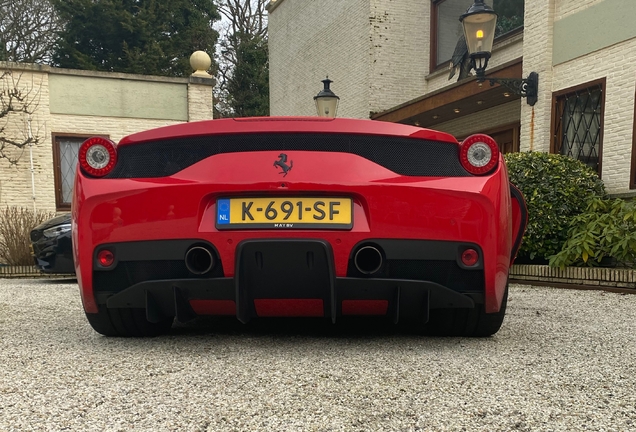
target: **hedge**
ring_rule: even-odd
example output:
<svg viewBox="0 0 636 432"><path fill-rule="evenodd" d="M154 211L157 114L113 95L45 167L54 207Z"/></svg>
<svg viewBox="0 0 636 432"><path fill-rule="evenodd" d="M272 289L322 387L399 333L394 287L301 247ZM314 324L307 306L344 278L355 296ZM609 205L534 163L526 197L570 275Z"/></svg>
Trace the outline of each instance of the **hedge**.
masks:
<svg viewBox="0 0 636 432"><path fill-rule="evenodd" d="M574 217L583 213L592 199L607 197L603 183L593 170L578 160L562 155L539 152L526 152L522 153L512 153L504 155L508 171L510 181L520 189L524 195L528 208L528 225L518 257L521 260L547 260L561 250L568 237L570 223Z"/></svg>

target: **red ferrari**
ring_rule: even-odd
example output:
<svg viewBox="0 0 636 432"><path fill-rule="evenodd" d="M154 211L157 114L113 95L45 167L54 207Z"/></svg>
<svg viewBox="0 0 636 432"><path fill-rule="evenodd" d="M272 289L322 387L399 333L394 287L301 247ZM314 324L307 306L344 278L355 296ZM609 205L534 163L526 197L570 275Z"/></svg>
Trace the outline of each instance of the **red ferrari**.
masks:
<svg viewBox="0 0 636 432"><path fill-rule="evenodd" d="M432 335L488 336L498 332L505 315L509 269L525 231L527 212L522 194L509 183L505 164L492 137L476 134L460 143L451 135L427 129L370 120L275 117L214 120L163 127L125 137L117 144L101 137L89 138L80 148L72 208L72 232L76 271L87 320L96 331L106 336L152 336L168 332L175 318L184 323L200 315L231 315L243 323L261 317L322 317L335 323L344 316L378 317L415 326Z"/></svg>

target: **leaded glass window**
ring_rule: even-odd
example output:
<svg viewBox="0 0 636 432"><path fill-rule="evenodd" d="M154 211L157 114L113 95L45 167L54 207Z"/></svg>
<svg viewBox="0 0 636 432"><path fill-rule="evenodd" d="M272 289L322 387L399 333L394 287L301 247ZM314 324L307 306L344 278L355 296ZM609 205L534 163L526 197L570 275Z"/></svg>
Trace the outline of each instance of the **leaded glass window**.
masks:
<svg viewBox="0 0 636 432"><path fill-rule="evenodd" d="M568 156L581 161L600 174L600 167L602 144L602 129L604 94L604 81L590 85L560 92L555 98L555 105L553 147L554 152Z"/></svg>
<svg viewBox="0 0 636 432"><path fill-rule="evenodd" d="M72 139L62 139L60 142L60 161L62 197L64 203L70 204L72 196L74 177L78 161L78 153L82 140Z"/></svg>

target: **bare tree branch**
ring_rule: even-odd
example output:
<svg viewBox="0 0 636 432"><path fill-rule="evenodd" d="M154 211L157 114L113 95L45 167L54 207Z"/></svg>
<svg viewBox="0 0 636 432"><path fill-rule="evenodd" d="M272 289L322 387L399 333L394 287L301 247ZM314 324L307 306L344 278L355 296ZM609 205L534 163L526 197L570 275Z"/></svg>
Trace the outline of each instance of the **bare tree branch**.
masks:
<svg viewBox="0 0 636 432"><path fill-rule="evenodd" d="M219 33L218 49L215 57L218 63L217 82L215 90L215 99L217 107L217 114L223 116L232 115L227 88L228 82L232 75L237 63L237 50L243 38L252 39L258 37L267 39L267 21L265 9L268 0L218 0L217 9L223 18L215 28Z"/></svg>
<svg viewBox="0 0 636 432"><path fill-rule="evenodd" d="M58 37L58 33L62 30L62 24L54 8L49 0L0 0L0 60L18 62L41 63L50 63L52 52Z"/></svg>
<svg viewBox="0 0 636 432"><path fill-rule="evenodd" d="M28 83L22 82L23 74L16 75L10 70L0 71L0 160L4 159L13 165L17 164L27 146L36 145L41 141L39 129L33 135L29 124L31 117L36 111L40 102L40 88L34 82Z"/></svg>

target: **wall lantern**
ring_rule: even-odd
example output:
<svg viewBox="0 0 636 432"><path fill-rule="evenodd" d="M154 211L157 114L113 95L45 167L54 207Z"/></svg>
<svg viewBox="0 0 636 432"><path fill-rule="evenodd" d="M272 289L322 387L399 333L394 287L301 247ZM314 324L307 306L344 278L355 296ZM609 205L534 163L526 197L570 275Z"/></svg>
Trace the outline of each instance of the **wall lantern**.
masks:
<svg viewBox="0 0 636 432"><path fill-rule="evenodd" d="M538 73L532 71L526 79L490 78L485 78L485 70L491 55L497 20L497 13L489 6L484 4L484 0L475 0L474 4L459 18L462 24L471 61L471 67L475 69L478 82L489 81L491 86L497 83L507 87L516 94L527 98L527 103L532 106L536 105L538 94Z"/></svg>
<svg viewBox="0 0 636 432"><path fill-rule="evenodd" d="M330 85L333 81L328 78L328 77L324 80L322 80L324 87L314 98L316 106L317 114L320 117L324 117L335 118L339 101L339 97L334 94L330 89Z"/></svg>

